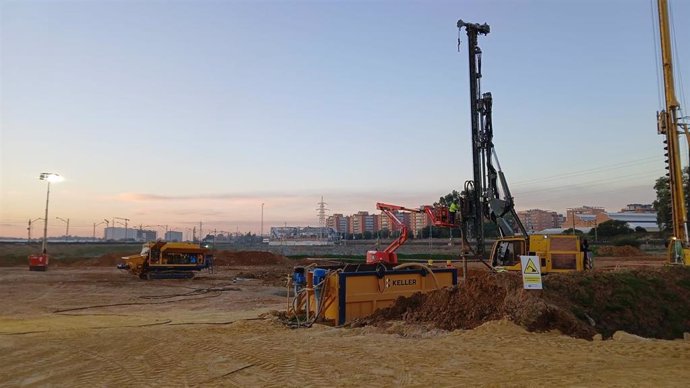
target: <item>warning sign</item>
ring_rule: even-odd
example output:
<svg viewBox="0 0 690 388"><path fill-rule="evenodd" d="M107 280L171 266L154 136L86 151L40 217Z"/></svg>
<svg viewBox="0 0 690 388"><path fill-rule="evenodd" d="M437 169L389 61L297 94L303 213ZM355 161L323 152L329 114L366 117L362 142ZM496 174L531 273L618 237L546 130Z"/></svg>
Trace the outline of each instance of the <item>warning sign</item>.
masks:
<svg viewBox="0 0 690 388"><path fill-rule="evenodd" d="M542 282L541 275L540 260L538 256L520 256L521 262L521 266L523 278L523 285L524 289L542 289Z"/></svg>
<svg viewBox="0 0 690 388"><path fill-rule="evenodd" d="M524 269L523 272L527 274L539 274L539 270L536 267L534 263L534 261L529 258L528 257L527 264Z"/></svg>

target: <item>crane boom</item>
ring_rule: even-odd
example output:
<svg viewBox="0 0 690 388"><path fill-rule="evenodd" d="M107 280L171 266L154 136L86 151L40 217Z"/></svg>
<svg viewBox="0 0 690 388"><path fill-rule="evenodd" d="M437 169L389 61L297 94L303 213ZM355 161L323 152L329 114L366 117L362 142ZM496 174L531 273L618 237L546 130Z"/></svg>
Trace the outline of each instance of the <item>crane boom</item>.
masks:
<svg viewBox="0 0 690 388"><path fill-rule="evenodd" d="M367 251L367 263L376 263L380 262L392 264L397 264L397 254L394 252L408 240L409 228L403 221L399 219L396 213L401 211L412 213L425 213L434 226L450 228L457 226L446 221L447 217L447 208L436 208L426 205L416 209L385 203L378 202L376 206L378 210L382 211L400 231L400 235L395 239L382 251ZM446 217L444 220L440 215L445 212Z"/></svg>

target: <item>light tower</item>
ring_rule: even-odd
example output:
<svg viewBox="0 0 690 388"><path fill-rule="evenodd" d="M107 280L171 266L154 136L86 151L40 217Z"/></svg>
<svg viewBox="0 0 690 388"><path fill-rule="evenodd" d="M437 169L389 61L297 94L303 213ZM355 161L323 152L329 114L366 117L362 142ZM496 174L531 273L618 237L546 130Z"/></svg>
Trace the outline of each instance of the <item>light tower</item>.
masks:
<svg viewBox="0 0 690 388"><path fill-rule="evenodd" d="M63 180L61 175L54 173L41 173L39 177L40 180L47 181L47 189L44 222L44 227L41 254L39 255L29 255L29 270L45 271L47 268L49 259L47 252L47 235L48 213L50 190L51 183L55 182L59 182ZM29 233L31 228L31 221L30 219L29 228Z"/></svg>
<svg viewBox="0 0 690 388"><path fill-rule="evenodd" d="M54 173L41 173L38 179L47 181L47 191L45 211L44 222L44 233L42 247L42 254L45 255L47 254L47 247L46 249L47 241L47 234L48 216L48 212L50 192L50 186L52 182L59 182L63 180L62 176L58 174Z"/></svg>

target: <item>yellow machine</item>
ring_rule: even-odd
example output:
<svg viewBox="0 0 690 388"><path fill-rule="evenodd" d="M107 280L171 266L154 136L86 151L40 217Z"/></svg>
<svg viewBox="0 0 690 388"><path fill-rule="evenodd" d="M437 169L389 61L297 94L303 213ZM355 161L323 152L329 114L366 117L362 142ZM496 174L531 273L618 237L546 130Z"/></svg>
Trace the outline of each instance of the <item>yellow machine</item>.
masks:
<svg viewBox="0 0 690 388"><path fill-rule="evenodd" d="M675 94L675 87L672 60L671 37L670 33L667 0L658 0L658 12L664 83L665 109L657 113L658 126L658 132L665 136L666 161L668 172L670 190L673 236L668 245L668 263L690 266L690 242L688 238L688 229L686 215L685 195L683 185L679 143L679 135L682 131L690 141L687 123L681 123L678 114L679 104Z"/></svg>
<svg viewBox="0 0 690 388"><path fill-rule="evenodd" d="M293 297L288 299L287 313L296 327L307 327L316 322L338 325L346 324L354 319L369 316L376 310L392 305L398 297L407 297L418 292L426 292L448 286L457 285L457 269L431 267L418 263L406 263L395 266L382 263L376 264L349 264L341 266L295 267L288 286L288 291L292 291Z"/></svg>
<svg viewBox="0 0 690 388"><path fill-rule="evenodd" d="M122 262L116 268L127 270L131 273L143 279L162 278L192 278L195 271L206 269L212 270L213 261L213 257L209 249L200 247L196 244L174 242L156 241L143 244L141 253L121 258Z"/></svg>
<svg viewBox="0 0 690 388"><path fill-rule="evenodd" d="M591 268L591 262L587 260L581 246L580 239L574 235L531 235L527 237L512 237L499 239L494 243L491 253L491 266L497 269L516 271L521 271L520 255L536 256L540 257L542 273L581 271Z"/></svg>

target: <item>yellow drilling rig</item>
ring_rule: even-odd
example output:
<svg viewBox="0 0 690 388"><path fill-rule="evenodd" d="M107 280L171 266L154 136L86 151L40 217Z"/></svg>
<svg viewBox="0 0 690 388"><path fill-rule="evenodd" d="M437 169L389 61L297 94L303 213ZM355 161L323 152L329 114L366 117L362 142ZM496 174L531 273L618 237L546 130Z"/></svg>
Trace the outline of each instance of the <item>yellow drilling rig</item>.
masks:
<svg viewBox="0 0 690 388"><path fill-rule="evenodd" d="M680 133L685 134L690 144L690 133L688 133L688 124L681 122L679 115L680 106L676 97L673 68L668 6L667 0L657 0L658 9L662 66L664 85L664 91L665 109L657 113L657 125L658 133L665 136L664 140L666 153L666 166L670 192L673 235L668 245L668 263L690 266L690 247L685 198L682 175L683 174L680 155L679 138Z"/></svg>
<svg viewBox="0 0 690 388"><path fill-rule="evenodd" d="M457 26L460 32L464 27L468 39L471 127L472 135L473 179L466 182L465 187L460 199L460 212L463 248L463 256L481 260L488 257L491 267L502 270L521 271L520 255L539 256L542 273L582 271L591 268L591 262L588 258L586 250L578 235L528 235L515 210L514 201L497 156L493 141L492 108L492 93L481 91L481 59L482 51L478 45L478 35L486 35L491 31L488 24L469 23L459 20ZM494 243L489 254L485 252L484 226L489 221L496 225L500 236ZM468 241L475 242L471 246Z"/></svg>

